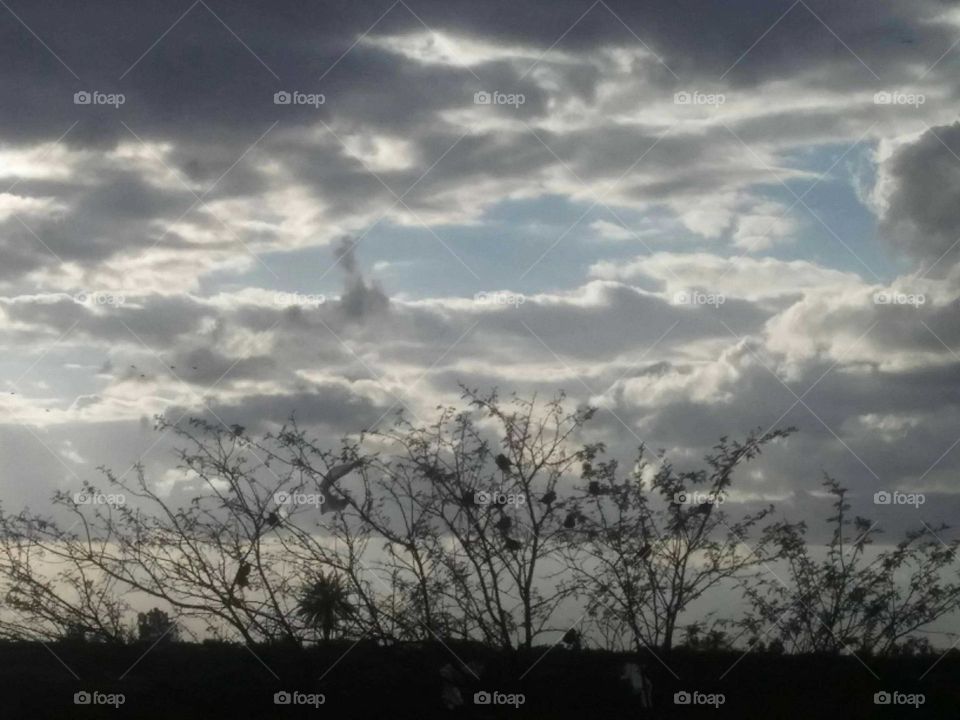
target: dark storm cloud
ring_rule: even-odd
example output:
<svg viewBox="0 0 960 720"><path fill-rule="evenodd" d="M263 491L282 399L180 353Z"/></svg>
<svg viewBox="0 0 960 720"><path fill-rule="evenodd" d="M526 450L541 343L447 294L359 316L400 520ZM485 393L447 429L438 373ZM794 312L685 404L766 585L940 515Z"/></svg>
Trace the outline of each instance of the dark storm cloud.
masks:
<svg viewBox="0 0 960 720"><path fill-rule="evenodd" d="M26 212L19 218L11 218L0 224L0 253L26 256L21 263L0 266L0 279L10 280L24 271L55 263L77 262L83 265L94 265L120 252L133 252L153 247L161 231L153 238L143 232L151 222L171 216L175 217L189 207L192 196L187 192L150 187L137 173L102 166L89 168L97 182L92 184L89 177L78 177L75 186L62 188L56 197L60 206L52 211ZM181 246L175 234L167 238L171 246ZM30 188L25 182L18 190L29 194Z"/></svg>
<svg viewBox="0 0 960 720"><path fill-rule="evenodd" d="M337 2L158 3L132 3L116 1L80 5L13 2L10 8L50 47L46 49L6 10L0 23L0 89L5 111L0 118L0 130L7 141L56 137L78 117L84 118L68 141L85 144L109 142L127 133L115 120L120 117L146 134L234 145L251 142L250 129L264 129L281 116L288 123L309 123L332 112L373 124L408 129L477 85L476 79L464 68L433 66L427 69L361 44L337 62L353 41L377 22L370 37L425 32L420 18L432 29L505 45L528 46L534 58L563 36L555 52L588 54L606 46L643 47L635 34L684 80L716 80L753 46L749 53L727 76L733 83L750 83L800 72L816 74L816 68L830 62L829 80L871 84L875 80L851 51L882 77L895 78L899 67L932 63L953 41L951 29L936 16L945 6L933 0L913 3L811 0L798 4L752 0L710 4L697 0L595 3L569 0L545 6L512 2L414 1L405 4ZM539 113L537 88L518 76L527 69L492 60L473 69L481 79L526 93L529 101L523 112ZM94 88L128 95L121 111L73 106L74 91ZM274 106L273 92L283 89L324 92L329 104L318 109ZM676 80L659 65L654 81L669 87ZM571 86L590 93L591 78L573 79Z"/></svg>
<svg viewBox="0 0 960 720"><path fill-rule="evenodd" d="M198 333L205 320L214 320L216 312L186 296L151 296L144 305L138 306L124 298L120 304L97 305L97 298L122 297L92 294L72 297L65 295L1 302L0 309L8 320L23 325L36 332L63 335L69 332L75 336L101 342L133 344L139 346L142 341L152 347L164 348Z"/></svg>
<svg viewBox="0 0 960 720"><path fill-rule="evenodd" d="M770 2L763 0L736 0L720 3L706 3L699 0L678 0L659 2L608 2L591 10L559 47L587 51L616 41L626 45L636 41L630 30L646 42L680 77L717 78L753 45L748 56L729 76L733 81L746 83L831 62L840 69L860 65L836 36L853 49L864 61L882 75L905 58L931 62L955 39L941 19L946 3L930 0L907 4L889 1L856 0L840 3L821 0ZM508 2L485 3L471 12L461 3L435 3L431 17L441 25L455 27L466 33L494 33L505 42L530 42L547 47L593 4L585 2L552 3L548 14L540 6ZM931 57L926 54L936 47L940 50ZM769 30L766 42L757 40Z"/></svg>
<svg viewBox="0 0 960 720"><path fill-rule="evenodd" d="M0 251L7 262L0 264L0 282L14 282L25 273L43 268L53 271L64 270L67 263L91 269L124 255L129 258L154 251L182 251L181 262L187 262L191 252L206 258L236 253L238 246L235 236L223 230L223 221L197 208L197 194L172 179L164 187L150 182L141 169L130 167L128 161L91 156L78 159L69 179L54 182L26 179L17 184L16 192L23 197L42 201L43 205L23 210L0 221ZM168 224L187 213L194 227L209 232L215 238L203 242L189 241ZM238 183L224 183L218 191L221 198L229 198L243 192L254 192L258 187L239 188L245 173L239 170L233 177ZM247 242L256 242L255 232L247 237Z"/></svg>
<svg viewBox="0 0 960 720"><path fill-rule="evenodd" d="M171 407L165 414L172 420L187 414L205 418L210 422L218 425L222 422L228 425L238 424L256 433L263 432L273 425L282 424L294 418L303 426L325 426L327 430L333 429L335 433L346 432L357 432L371 427L391 405L392 399L383 404L355 392L345 385L329 383L294 392L244 396L240 402L213 400L203 408Z"/></svg>
<svg viewBox="0 0 960 720"><path fill-rule="evenodd" d="M618 398L612 409L616 416L602 410L598 418L624 446L636 445L636 435L653 447L708 450L709 443L722 436L741 436L751 429L795 426L799 431L769 465L763 460L758 467L768 467L768 478L761 488L772 495L802 488L816 490L823 472L829 473L860 494L870 494L883 487L952 488L956 462L948 457L936 462L957 440L956 421L960 404L955 383L957 364L938 369L897 372L830 371L828 363L816 363L787 383L793 393L774 376L778 365L759 365L748 352L728 358L735 372L728 377L716 399L699 401L685 396L667 400L652 398L648 406L636 392ZM670 371L685 373L681 364ZM810 394L803 394L822 377ZM620 420L635 431L627 432ZM802 396L804 404L796 403L797 396Z"/></svg>
<svg viewBox="0 0 960 720"><path fill-rule="evenodd" d="M883 219L882 229L895 249L925 261L928 265L941 259L938 270L941 274L960 260L957 242L960 237L960 161L960 122L946 126L930 128L918 140L899 149L887 162L886 172L893 187Z"/></svg>

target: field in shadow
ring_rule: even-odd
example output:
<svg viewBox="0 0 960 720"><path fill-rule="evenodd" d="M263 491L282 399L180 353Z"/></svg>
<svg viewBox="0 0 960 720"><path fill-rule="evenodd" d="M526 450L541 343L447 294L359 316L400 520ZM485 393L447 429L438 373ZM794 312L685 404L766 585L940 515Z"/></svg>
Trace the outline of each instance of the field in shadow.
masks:
<svg viewBox="0 0 960 720"><path fill-rule="evenodd" d="M348 719L497 718L574 718L593 719L720 717L757 718L844 718L848 720L906 717L955 718L960 699L956 679L960 670L960 654L950 654L930 669L937 657L869 658L726 653L673 652L664 665L651 655L643 658L606 652L537 648L527 653L504 655L474 644L424 644L386 648L364 643L332 642L321 647L308 648L176 643L111 647L92 643L7 643L0 645L0 680L5 718L124 718L186 720L328 717ZM652 684L652 707L647 708L622 675L625 663L641 663ZM874 704L874 694L882 692L924 695L923 706ZM474 705L474 694L486 691L513 702L508 705ZM713 704L675 705L674 694L698 692L700 702L713 697ZM100 693L90 705L74 704L77 692ZM301 693L288 705L276 705L275 693ZM465 703L451 710L444 701L458 695Z"/></svg>

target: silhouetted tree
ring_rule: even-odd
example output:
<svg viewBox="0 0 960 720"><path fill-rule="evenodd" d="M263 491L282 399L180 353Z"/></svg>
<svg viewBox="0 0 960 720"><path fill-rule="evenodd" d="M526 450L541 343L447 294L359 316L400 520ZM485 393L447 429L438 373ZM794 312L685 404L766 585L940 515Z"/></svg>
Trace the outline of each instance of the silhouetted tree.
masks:
<svg viewBox="0 0 960 720"><path fill-rule="evenodd" d="M570 408L563 394L542 405L514 396L504 403L495 392L486 395L464 388L468 409L440 408L436 422L418 427L401 417L393 430L378 435L378 441L400 453L371 463L364 475L364 500L351 500L352 508L388 541L385 568L392 577L401 577L415 599L416 617L432 634L445 633L481 639L500 648L529 647L541 633L556 629L549 624L558 606L570 595L572 588L557 577L559 554L569 535L563 523L571 505L562 481L584 457L584 448L577 445L577 434L595 412L589 408Z"/></svg>
<svg viewBox="0 0 960 720"><path fill-rule="evenodd" d="M316 630L325 641L330 639L343 620L352 614L353 608L344 585L337 575L318 573L314 580L303 589L298 610L310 626Z"/></svg>
<svg viewBox="0 0 960 720"><path fill-rule="evenodd" d="M137 636L140 641L153 643L162 641L173 642L179 639L179 628L174 620L165 612L157 608L153 608L145 613L137 613Z"/></svg>
<svg viewBox="0 0 960 720"><path fill-rule="evenodd" d="M210 635L253 643L365 636L383 642L452 637L507 648L529 648L546 633L568 631L554 621L564 602L583 599L588 633L569 631L562 637L571 646L597 639L610 649L672 648L690 605L713 590L743 587L750 606L744 629L770 649L800 652L854 647L873 652L919 653L926 646L916 631L959 606L960 586L950 575L958 542L940 543L937 527L909 533L898 545L867 558L875 527L863 518L849 519L844 488L827 479L835 499L834 532L823 560L813 559L803 524L770 521L771 506L735 516L722 503L740 466L791 430L750 433L742 442L723 439L706 455L704 469L678 471L662 453L649 461L643 447L630 472L624 475L601 443L584 442L583 428L595 411L571 404L562 394L546 402L464 389L461 407L440 407L433 422L413 424L401 414L390 430L345 438L335 450L318 446L294 421L256 441L241 426L222 427L196 419L178 426L158 423L185 442L179 453L187 494L162 493L139 465L120 477L106 469L107 482L127 503L81 504L72 494L57 492L53 501L64 522L25 510L11 516L0 509L0 636L124 642L137 630L141 639L175 638L180 628L159 608L131 618L128 594L150 597L184 621L199 621ZM696 625L688 629L687 646L718 649L729 642L718 628ZM758 571L782 560L789 583L773 582Z"/></svg>
<svg viewBox="0 0 960 720"><path fill-rule="evenodd" d="M909 531L895 546L875 552L872 561L868 552L879 529L867 517L850 517L846 488L828 476L823 483L833 500L834 513L826 520L833 528L823 559L816 560L805 540L806 525L797 525L779 538L786 563L786 578L767 576L755 581L746 592L752 610L744 625L756 637L772 636L790 652L838 652L843 649L866 653L910 653L928 645L924 639L911 634L960 607L960 585L956 580L956 553L959 541L942 542L938 534L947 528L946 524Z"/></svg>
<svg viewBox="0 0 960 720"><path fill-rule="evenodd" d="M277 501L279 494L315 490L318 494L324 478L307 474L298 458L271 465L265 449L242 434L242 428L222 428L196 419L179 428L160 421L159 428L173 431L188 443L179 453L185 477L198 486L185 506L175 505L170 497L161 494L138 465L128 477L104 471L111 487L128 500L120 505L79 505L71 494L57 493L53 501L74 520L67 527L26 513L4 517L4 538L12 538L44 562L73 566L86 575L164 602L182 617L200 619L212 635L241 637L247 643L286 640L300 641L312 631L296 614L296 591L305 576L337 554L325 547L316 523L305 529L297 521L310 507L289 507ZM7 556L17 549L6 541ZM63 598L58 585L51 593Z"/></svg>
<svg viewBox="0 0 960 720"><path fill-rule="evenodd" d="M0 636L23 639L53 640L64 639L103 642L127 642L131 634L125 620L130 608L122 596L123 585L77 554L63 557L45 551L43 545L36 542L37 532L44 532L55 527L51 520L31 517L27 512L9 516L0 509Z"/></svg>
<svg viewBox="0 0 960 720"><path fill-rule="evenodd" d="M682 647L688 650L703 652L720 652L732 650L732 640L725 631L715 626L709 628L705 622L695 622L685 626Z"/></svg>
<svg viewBox="0 0 960 720"><path fill-rule="evenodd" d="M662 453L653 464L647 460L643 446L630 474L621 478L616 460L602 461L604 446L595 444L584 454L581 470L581 500L569 515L571 542L565 554L568 568L577 581L579 595L586 599L587 614L595 624L627 627L635 650L650 648L672 649L680 618L690 605L720 583L738 581L760 564L774 557L781 547L778 540L789 526L779 522L759 527L772 511L772 505L734 521L720 508L739 465L759 455L764 446L791 433L790 429L750 435L742 442L722 439L705 458L707 469L678 472ZM760 527L748 549L743 541Z"/></svg>

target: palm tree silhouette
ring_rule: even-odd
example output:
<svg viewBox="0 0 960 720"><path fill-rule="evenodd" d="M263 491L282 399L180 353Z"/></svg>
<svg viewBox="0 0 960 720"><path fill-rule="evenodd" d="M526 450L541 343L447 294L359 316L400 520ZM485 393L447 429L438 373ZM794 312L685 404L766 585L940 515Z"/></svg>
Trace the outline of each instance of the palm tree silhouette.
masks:
<svg viewBox="0 0 960 720"><path fill-rule="evenodd" d="M324 641L329 640L342 620L352 614L353 609L348 600L348 593L339 576L333 573L326 575L321 571L312 582L305 587L298 606L299 614L308 622L310 626L319 632Z"/></svg>

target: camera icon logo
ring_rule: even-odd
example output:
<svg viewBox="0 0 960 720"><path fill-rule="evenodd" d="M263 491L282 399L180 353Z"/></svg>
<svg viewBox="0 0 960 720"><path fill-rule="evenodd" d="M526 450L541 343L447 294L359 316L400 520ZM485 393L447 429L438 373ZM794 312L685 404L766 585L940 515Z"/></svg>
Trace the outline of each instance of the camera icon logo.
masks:
<svg viewBox="0 0 960 720"><path fill-rule="evenodd" d="M892 697L890 693L886 691L881 691L874 694L874 704L881 705L889 705L892 701Z"/></svg>
<svg viewBox="0 0 960 720"><path fill-rule="evenodd" d="M687 504L689 501L689 494L685 491L682 491L675 493L673 499L675 504Z"/></svg>
<svg viewBox="0 0 960 720"><path fill-rule="evenodd" d="M92 697L90 693L86 691L77 691L73 697L73 701L75 705L89 705L92 701Z"/></svg>
<svg viewBox="0 0 960 720"><path fill-rule="evenodd" d="M874 503L878 505L889 505L892 501L892 497L890 493L886 491L878 491L873 497Z"/></svg>
<svg viewBox="0 0 960 720"><path fill-rule="evenodd" d="M690 693L686 691L680 691L675 693L673 698L674 704L679 705L688 705L692 703L692 698Z"/></svg>
<svg viewBox="0 0 960 720"><path fill-rule="evenodd" d="M478 91L474 93L474 103L478 105L490 105L492 102L492 96L490 92L484 91Z"/></svg>
<svg viewBox="0 0 960 720"><path fill-rule="evenodd" d="M674 93L674 103L678 105L689 105L692 101L692 97L690 93L686 91Z"/></svg>
<svg viewBox="0 0 960 720"><path fill-rule="evenodd" d="M881 91L874 94L874 104L880 104L886 105L892 103L893 97L891 93L887 91Z"/></svg>
<svg viewBox="0 0 960 720"><path fill-rule="evenodd" d="M286 91L279 91L274 94L273 102L277 105L287 105L291 104L292 100L292 94Z"/></svg>
<svg viewBox="0 0 960 720"><path fill-rule="evenodd" d="M490 693L486 691L479 691L474 694L473 701L475 705L488 705L492 703L492 697Z"/></svg>
<svg viewBox="0 0 960 720"><path fill-rule="evenodd" d="M74 104L79 105L87 105L91 104L92 100L92 96L90 92L86 91L79 91L74 93L73 100Z"/></svg>
<svg viewBox="0 0 960 720"><path fill-rule="evenodd" d="M474 500L475 504L480 505L486 505L490 504L491 500L491 496L489 492L485 491L476 491L474 495Z"/></svg>
<svg viewBox="0 0 960 720"><path fill-rule="evenodd" d="M274 705L290 705L292 702L292 697L290 693L286 691L279 691L274 694L273 699Z"/></svg>
<svg viewBox="0 0 960 720"><path fill-rule="evenodd" d="M278 505L285 505L290 503L292 498L291 493L284 491L280 491L274 494L274 502Z"/></svg>

